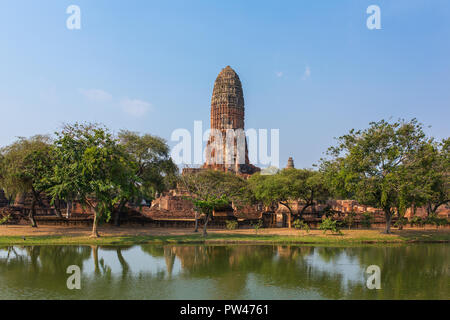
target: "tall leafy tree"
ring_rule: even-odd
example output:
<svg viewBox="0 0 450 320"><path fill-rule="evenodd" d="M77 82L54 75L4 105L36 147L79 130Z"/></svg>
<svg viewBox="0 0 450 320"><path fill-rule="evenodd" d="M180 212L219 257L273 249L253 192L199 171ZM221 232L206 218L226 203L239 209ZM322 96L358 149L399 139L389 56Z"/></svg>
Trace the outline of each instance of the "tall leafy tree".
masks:
<svg viewBox="0 0 450 320"><path fill-rule="evenodd" d="M450 201L450 138L446 138L440 143L426 143L419 151L416 161L410 164L410 169L408 172L408 176L403 179L406 181L411 181L407 196L412 197L415 205L420 206L425 206L428 215L433 216L437 215L437 210L442 206L447 205Z"/></svg>
<svg viewBox="0 0 450 320"><path fill-rule="evenodd" d="M203 170L199 171L193 171L185 173L180 177L180 186L184 188L188 194L188 198L193 202L194 206L197 210L205 215L205 221L203 229L203 236L207 236L207 227L208 223L211 218L214 211L231 205L232 204L239 206L245 203L246 185L245 180L232 173L228 173L220 171L208 170Z"/></svg>
<svg viewBox="0 0 450 320"><path fill-rule="evenodd" d="M291 218L293 213L290 204L291 201L295 199L295 195L291 185L290 185L286 175L277 174L271 175L262 175L258 173L252 175L248 182L256 201L260 201L267 206L276 206L280 204L286 207L289 211L287 222L289 228L291 228Z"/></svg>
<svg viewBox="0 0 450 320"><path fill-rule="evenodd" d="M61 131L56 133L57 137L55 144L56 161L54 166L52 186L49 191L53 197L66 200L76 198L84 206L91 208L94 212L94 219L92 233L93 238L98 236L97 226L100 219L109 219L114 208L122 198L124 194L134 194L139 180L136 174L136 165L123 148L107 129L97 124L77 124L67 125Z"/></svg>
<svg viewBox="0 0 450 320"><path fill-rule="evenodd" d="M255 174L249 179L249 183L256 199L262 202L266 205L281 205L287 208L289 212L287 219L288 228L291 228L292 216L302 216L306 209L312 206L319 201L326 200L328 196L328 192L324 184L321 172L305 169L296 169L292 168L283 170L273 175L267 175ZM295 201L302 201L304 205L299 213L293 211L292 204Z"/></svg>
<svg viewBox="0 0 450 320"><path fill-rule="evenodd" d="M130 155L137 165L137 174L142 180L142 187L141 189L143 197L152 198L155 192L162 192L168 188L176 186L176 178L178 171L177 167L170 157L170 149L165 140L156 136L148 134L140 135L139 133L123 130L118 135L120 144L124 147L125 151Z"/></svg>
<svg viewBox="0 0 450 320"><path fill-rule="evenodd" d="M129 201L133 201L140 203L143 199L148 200L154 198L156 192L160 192L176 186L176 180L178 172L178 168L169 156L170 149L165 140L159 137L148 134L141 135L135 132L123 130L118 134L119 142L129 156L136 164L136 170L135 174L139 177L140 181L138 188L130 189L137 192L134 194L123 194L123 198L120 201L119 207L115 215L115 223L118 227L120 223L120 213Z"/></svg>
<svg viewBox="0 0 450 320"><path fill-rule="evenodd" d="M304 214L305 210L319 202L322 202L328 199L329 195L328 189L326 188L322 173L321 172L308 169L295 169L284 169L279 174L285 178L285 182L289 187L291 194L290 198L294 200L299 200L303 202L303 206L299 213L300 218Z"/></svg>
<svg viewBox="0 0 450 320"><path fill-rule="evenodd" d="M415 199L409 191L417 188L413 184L419 180L404 179L410 175L411 164L417 161L419 152L426 144L432 143L432 139L426 137L421 125L415 118L409 121L401 120L391 123L383 120L370 123L370 128L360 131L352 130L347 134L338 138L338 146L331 147L328 152L332 159L322 159L321 168L325 174L327 183L336 196L354 199L363 204L383 209L386 220L385 232L389 234L393 214L400 208L408 208Z"/></svg>
<svg viewBox="0 0 450 320"><path fill-rule="evenodd" d="M0 150L1 157L0 170L0 186L10 198L20 194L31 195L32 201L29 216L30 222L32 227L38 227L35 219L36 207L42 201L41 196L48 186L48 182L47 178L52 167L53 148L49 137L42 135L37 135L30 138L20 138L12 144Z"/></svg>

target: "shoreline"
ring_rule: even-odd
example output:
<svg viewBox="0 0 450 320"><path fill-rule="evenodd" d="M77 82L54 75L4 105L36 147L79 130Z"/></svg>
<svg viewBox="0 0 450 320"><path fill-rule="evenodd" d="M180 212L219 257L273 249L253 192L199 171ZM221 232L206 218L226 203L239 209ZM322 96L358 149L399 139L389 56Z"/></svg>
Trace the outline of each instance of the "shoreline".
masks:
<svg viewBox="0 0 450 320"><path fill-rule="evenodd" d="M306 245L310 244L343 245L390 244L437 243L450 243L450 228L436 229L406 228L402 230L394 229L390 235L382 234L382 229L352 230L342 230L343 235L335 235L328 232L324 234L319 230L312 230L308 233L300 230L283 228L279 229L260 229L256 235L254 229L223 230L215 229L208 230L208 235L205 239L200 231L196 234L190 229L175 229L165 228L133 227L129 226L117 227L104 226L99 229L100 238L90 238L90 227L41 226L37 228L32 228L28 226L0 226L0 246L15 245L122 245L145 244L299 244Z"/></svg>

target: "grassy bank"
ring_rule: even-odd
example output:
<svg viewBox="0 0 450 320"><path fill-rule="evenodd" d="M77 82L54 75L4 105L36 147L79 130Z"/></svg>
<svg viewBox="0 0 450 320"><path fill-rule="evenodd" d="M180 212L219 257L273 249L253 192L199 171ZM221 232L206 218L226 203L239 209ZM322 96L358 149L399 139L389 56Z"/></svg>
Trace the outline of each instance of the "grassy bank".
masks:
<svg viewBox="0 0 450 320"><path fill-rule="evenodd" d="M154 243L177 244L211 244L232 243L291 244L340 244L393 243L450 242L450 231L440 232L426 230L420 231L405 231L399 232L389 235L382 234L378 231L372 230L353 232L350 230L341 235L324 234L319 232L315 232L308 234L300 232L294 235L267 234L261 233L257 234L249 232L245 233L221 232L212 232L205 238L198 234L194 233L179 235L105 235L99 238L91 238L85 235L73 236L62 235L18 236L4 236L0 235L0 245L54 245L81 244L90 245L94 244L101 245L125 245Z"/></svg>

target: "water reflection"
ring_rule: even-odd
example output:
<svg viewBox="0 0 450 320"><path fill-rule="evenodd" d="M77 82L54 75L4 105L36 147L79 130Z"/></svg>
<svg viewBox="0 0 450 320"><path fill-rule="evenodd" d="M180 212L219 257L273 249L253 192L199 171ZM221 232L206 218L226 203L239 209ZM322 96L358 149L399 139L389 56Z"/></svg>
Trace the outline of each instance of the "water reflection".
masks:
<svg viewBox="0 0 450 320"><path fill-rule="evenodd" d="M245 245L217 246L148 245L121 247L101 246L58 246L0 247L0 299L242 299L449 299L449 246L445 244L427 244L410 246L358 247L338 248L334 247ZM380 266L382 273L382 290L370 290L366 288L366 267L374 264ZM69 265L79 265L82 271L82 289L70 291L66 286L66 270Z"/></svg>

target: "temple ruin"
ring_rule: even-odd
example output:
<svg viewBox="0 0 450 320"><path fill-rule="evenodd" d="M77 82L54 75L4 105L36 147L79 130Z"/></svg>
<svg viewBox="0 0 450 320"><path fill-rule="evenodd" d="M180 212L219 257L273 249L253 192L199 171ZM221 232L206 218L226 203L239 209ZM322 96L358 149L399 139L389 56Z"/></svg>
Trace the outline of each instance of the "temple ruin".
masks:
<svg viewBox="0 0 450 320"><path fill-rule="evenodd" d="M245 129L245 105L242 85L238 75L231 67L227 66L220 72L215 81L211 102L211 135L207 143L207 159L201 168L183 168L183 174L211 169L232 172L246 178L261 170L249 162L247 143L245 135L239 135ZM197 216L193 205L182 188L178 188L156 195L150 206L134 207L129 207L124 220L134 222L151 223L162 226L192 226ZM230 207L230 212L214 212L211 227L225 227L225 219L235 219L239 221L240 226L250 226L250 222L263 218L265 227L286 227L288 210L285 206L264 207L260 204L239 209ZM384 212L380 209L358 204L355 200L330 200L325 203L312 205L305 210L303 217L307 222L313 225L319 224L324 210L330 210L345 215L349 213L361 214L367 212L372 213L375 218L374 223L384 223ZM2 190L0 190L0 218L11 213L16 213L24 222L30 209L32 200L31 195L18 195L13 206L7 207L9 202ZM64 223L91 223L93 212L79 203L75 202L68 206L63 203L60 209L64 209L66 213ZM56 208L50 204L50 199L43 197L36 211L41 221L60 223L62 219L54 217ZM425 216L427 211L423 208L416 208L414 213L409 208L405 216ZM290 206L294 213L302 210L305 204L300 201L290 201ZM439 216L448 217L450 210L443 205L438 211ZM294 159L289 157L286 168L295 168ZM229 132L234 133L227 142Z"/></svg>
<svg viewBox="0 0 450 320"><path fill-rule="evenodd" d="M244 99L242 85L238 75L229 65L220 72L215 81L211 102L211 135L207 144L207 158L206 162L202 167L206 169L229 171L245 175L250 175L261 170L249 162L247 141L245 137L244 127L245 117Z"/></svg>

